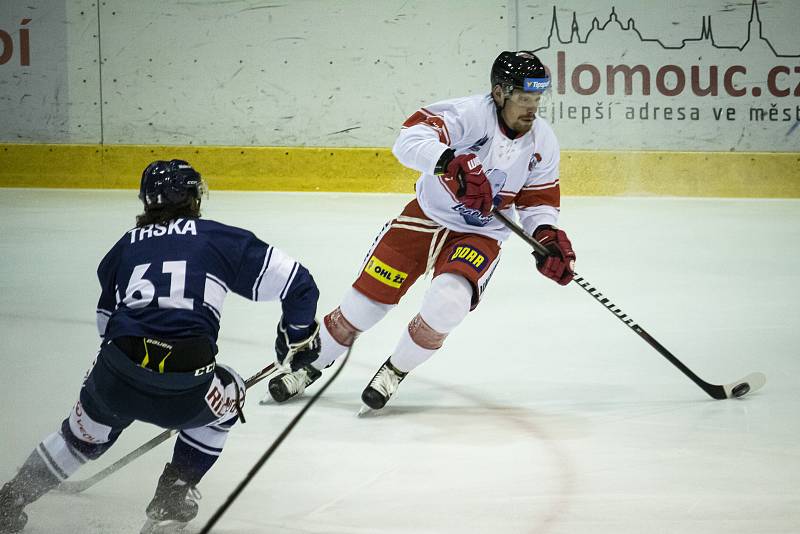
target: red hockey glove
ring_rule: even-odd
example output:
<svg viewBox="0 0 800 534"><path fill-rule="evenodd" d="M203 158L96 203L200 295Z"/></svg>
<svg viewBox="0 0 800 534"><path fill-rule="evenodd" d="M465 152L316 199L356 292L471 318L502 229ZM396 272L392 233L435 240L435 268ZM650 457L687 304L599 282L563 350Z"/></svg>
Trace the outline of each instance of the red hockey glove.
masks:
<svg viewBox="0 0 800 534"><path fill-rule="evenodd" d="M561 285L567 285L574 277L574 264L576 257L569 239L564 231L548 225L541 225L534 231L533 237L549 250L550 254L545 257L536 252L532 253L536 260L538 270L545 276L555 281Z"/></svg>
<svg viewBox="0 0 800 534"><path fill-rule="evenodd" d="M492 193L491 186L483 170L481 162L475 154L463 154L454 157L447 165L443 175L445 182L458 199L465 207L479 211L481 215L488 216L492 208Z"/></svg>

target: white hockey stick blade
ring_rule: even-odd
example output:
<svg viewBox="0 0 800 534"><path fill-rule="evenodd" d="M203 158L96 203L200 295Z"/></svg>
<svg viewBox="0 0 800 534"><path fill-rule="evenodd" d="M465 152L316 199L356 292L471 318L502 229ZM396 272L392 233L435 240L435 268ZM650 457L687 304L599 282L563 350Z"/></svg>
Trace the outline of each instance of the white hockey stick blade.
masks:
<svg viewBox="0 0 800 534"><path fill-rule="evenodd" d="M727 398L737 398L758 390L764 386L766 382L766 376L762 373L758 372L754 372L740 380L723 386L726 394Z"/></svg>

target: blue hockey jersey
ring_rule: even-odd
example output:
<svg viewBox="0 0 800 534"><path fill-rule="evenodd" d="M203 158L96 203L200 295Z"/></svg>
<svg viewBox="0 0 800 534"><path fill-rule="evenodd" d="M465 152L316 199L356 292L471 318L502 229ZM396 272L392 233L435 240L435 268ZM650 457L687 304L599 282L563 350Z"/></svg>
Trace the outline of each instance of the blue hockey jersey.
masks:
<svg viewBox="0 0 800 534"><path fill-rule="evenodd" d="M101 337L112 339L122 336L153 337L168 340L205 336L216 346L224 300L228 293L232 292L254 301L281 300L285 324L308 325L313 324L319 292L308 270L278 248L266 244L249 231L210 220L178 218L162 225L156 224L133 229L124 234L100 262L97 272L102 291L97 308L97 326Z"/></svg>

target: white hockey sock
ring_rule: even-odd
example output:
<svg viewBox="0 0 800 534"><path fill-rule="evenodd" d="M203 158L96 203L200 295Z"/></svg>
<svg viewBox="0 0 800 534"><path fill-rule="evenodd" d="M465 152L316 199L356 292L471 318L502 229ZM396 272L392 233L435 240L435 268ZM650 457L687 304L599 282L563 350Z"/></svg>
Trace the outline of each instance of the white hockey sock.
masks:
<svg viewBox="0 0 800 534"><path fill-rule="evenodd" d="M347 350L347 347L338 343L331 335L327 328L323 324L320 330L320 335L321 347L318 359L310 364L317 369L322 370L333 362L342 354Z"/></svg>
<svg viewBox="0 0 800 534"><path fill-rule="evenodd" d="M444 273L434 278L424 297L420 310L420 315L428 325L436 331L445 334L450 332L462 322L469 312L473 293L472 287L468 280L462 276L451 273Z"/></svg>
<svg viewBox="0 0 800 534"><path fill-rule="evenodd" d="M392 365L399 370L403 372L408 372L423 363L435 353L437 349L426 349L418 345L412 340L407 328L404 329L400 339L390 358Z"/></svg>
<svg viewBox="0 0 800 534"><path fill-rule="evenodd" d="M338 309L345 321L358 331L353 334L354 336L371 328L383 318L394 305L380 303L369 298L351 286L343 297L342 301ZM321 348L319 358L311 363L316 369L321 370L328 366L347 350L347 346L340 343L335 339L324 323L320 329Z"/></svg>
<svg viewBox="0 0 800 534"><path fill-rule="evenodd" d="M68 445L61 432L55 432L46 437L37 447L36 451L52 475L61 481L65 480L79 469L88 459L75 449Z"/></svg>
<svg viewBox="0 0 800 534"><path fill-rule="evenodd" d="M434 278L424 297L420 312L403 332L390 360L399 371L408 372L430 358L442 344L445 338L466 316L469 312L473 290L469 282L462 276L450 273L444 273ZM410 331L414 332L413 337Z"/></svg>
<svg viewBox="0 0 800 534"><path fill-rule="evenodd" d="M339 307L346 320L361 332L367 331L380 321L395 305L391 304L384 304L371 299L352 287L350 287L343 297Z"/></svg>

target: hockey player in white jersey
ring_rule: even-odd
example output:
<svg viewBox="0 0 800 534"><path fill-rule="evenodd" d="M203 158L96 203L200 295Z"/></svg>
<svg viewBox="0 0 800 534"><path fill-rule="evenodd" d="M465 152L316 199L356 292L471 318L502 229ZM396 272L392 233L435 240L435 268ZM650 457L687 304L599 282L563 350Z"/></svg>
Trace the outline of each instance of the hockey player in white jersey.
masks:
<svg viewBox="0 0 800 534"><path fill-rule="evenodd" d="M372 327L392 309L418 277L433 270L433 280L426 292L419 313L411 319L393 351L362 393L362 401L373 410L383 407L409 372L432 356L449 335L478 304L497 264L502 243L510 233L492 214L493 209L510 216L515 210L523 227L551 251L549 257L536 256L536 266L542 274L564 286L571 281L576 257L566 233L557 227L560 202L559 173L560 148L550 125L536 114L542 96L551 84L541 60L529 52L505 52L499 54L491 69L491 93L447 100L423 107L406 120L392 150L401 163L421 173L416 183L416 198L382 229L365 259L360 274L337 308L325 316L321 334L322 347L319 358L306 367L274 377L269 384L270 395L279 403L298 394L321 376L322 370L346 350L360 333Z"/></svg>
<svg viewBox="0 0 800 534"><path fill-rule="evenodd" d="M41 441L12 480L0 488L0 534L22 531L28 519L23 509L78 470L81 465L104 454L131 423L138 420L179 431L171 460L165 467L146 512L147 519L140 532L148 534L179 530L198 514L195 487L220 456L230 428L241 418L246 386L236 371L216 361L218 335L224 299L230 291L255 301L281 301L282 313L275 345L277 360L294 368L307 365L317 357L319 346L318 326L314 318L319 294L316 284L306 268L279 249L260 240L250 231L199 217L204 181L186 161L173 160L151 162L142 175L139 197L145 205L135 227L123 235L100 262L97 272L102 291L97 306L97 327L102 340L99 353L80 390L79 399L58 430Z"/></svg>

